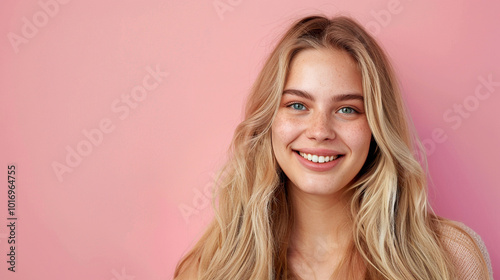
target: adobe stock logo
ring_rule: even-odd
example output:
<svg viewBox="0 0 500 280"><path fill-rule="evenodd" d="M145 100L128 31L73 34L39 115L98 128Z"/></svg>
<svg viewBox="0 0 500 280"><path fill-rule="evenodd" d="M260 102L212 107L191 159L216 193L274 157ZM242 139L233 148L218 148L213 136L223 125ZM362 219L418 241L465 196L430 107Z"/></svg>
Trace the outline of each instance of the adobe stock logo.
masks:
<svg viewBox="0 0 500 280"><path fill-rule="evenodd" d="M42 1L37 1L40 9L33 14L29 20L27 17L22 17L22 26L19 34L12 32L7 33L7 37L15 53L18 54L20 50L19 49L20 44L26 44L38 34L40 29L46 26L49 22L50 18L54 18L58 14L60 10L60 4L64 5L70 2L70 0L54 0Z"/></svg>
<svg viewBox="0 0 500 280"><path fill-rule="evenodd" d="M475 88L473 93L469 94L459 103L454 103L451 107L443 112L443 121L450 125L445 127L435 127L431 132L431 136L422 140L421 142L427 157L430 157L437 149L439 145L445 142L449 139L449 133L446 128L449 127L453 130L458 130L463 124L465 120L471 117L473 113L479 109L482 103L491 98L496 91L500 88L500 81L493 79L493 74L489 74L486 76L478 76L478 83ZM415 156L422 158L418 151Z"/></svg>
<svg viewBox="0 0 500 280"><path fill-rule="evenodd" d="M226 12L230 12L234 11L234 8L238 6L242 3L242 0L214 0L212 4L220 20L223 21L224 19L224 15Z"/></svg>
<svg viewBox="0 0 500 280"><path fill-rule="evenodd" d="M112 269L111 273L112 273L114 277L110 280L134 280L135 278L135 276L134 275L130 275L126 272L124 267L122 267L121 272L122 273L117 273L119 272L114 269Z"/></svg>
<svg viewBox="0 0 500 280"><path fill-rule="evenodd" d="M391 0L387 2L386 9L382 9L378 11L372 10L371 9L370 13L373 18L374 19L366 23L365 28L371 33L376 36L381 32L383 28L387 27L392 21L394 15L398 15L402 12L404 8L399 0Z"/></svg>
<svg viewBox="0 0 500 280"><path fill-rule="evenodd" d="M63 176L67 173L71 173L83 162L84 158L89 156L93 152L94 148L100 146L103 142L106 135L114 131L116 127L115 122L110 118L104 117L98 123L97 128L83 129L82 132L84 138L77 143L75 147L66 144L66 155L64 163L57 161L53 161L51 165L54 172L59 182L63 182ZM142 83L138 84L131 89L129 93L123 94L111 102L111 112L115 114L118 119L122 121L126 120L130 115L132 111L139 107L140 104L162 83L164 78L168 77L169 73L162 71L157 64L155 68L150 66L145 67L147 74L143 76Z"/></svg>
<svg viewBox="0 0 500 280"><path fill-rule="evenodd" d="M194 194L190 203L181 203L177 206L186 224L190 224L191 218L200 215L200 211L207 209L211 205L211 201L213 197L213 193L215 189L215 185L216 177L215 173L210 173L211 180L206 183L202 189L194 188L192 190Z"/></svg>

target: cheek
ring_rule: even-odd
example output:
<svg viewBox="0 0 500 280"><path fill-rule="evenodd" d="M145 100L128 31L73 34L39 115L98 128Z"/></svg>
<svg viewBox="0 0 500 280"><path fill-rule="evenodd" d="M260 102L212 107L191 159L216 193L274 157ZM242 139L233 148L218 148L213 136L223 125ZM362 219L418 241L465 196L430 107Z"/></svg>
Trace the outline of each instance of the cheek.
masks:
<svg viewBox="0 0 500 280"><path fill-rule="evenodd" d="M284 148L294 140L300 134L299 123L293 119L285 116L278 113L272 125L272 142L275 149Z"/></svg>
<svg viewBox="0 0 500 280"><path fill-rule="evenodd" d="M367 155L369 150L372 134L367 122L363 122L359 124L350 128L349 132L347 134L347 140L351 149L353 153L357 153L361 155Z"/></svg>

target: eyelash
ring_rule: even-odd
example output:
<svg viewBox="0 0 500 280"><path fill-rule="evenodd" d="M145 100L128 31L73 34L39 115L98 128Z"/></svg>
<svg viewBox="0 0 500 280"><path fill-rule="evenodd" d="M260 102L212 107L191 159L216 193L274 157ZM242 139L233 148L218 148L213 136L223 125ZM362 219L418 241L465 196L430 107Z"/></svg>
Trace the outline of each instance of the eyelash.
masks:
<svg viewBox="0 0 500 280"><path fill-rule="evenodd" d="M342 107L342 108L337 111L340 111L346 109L348 109L352 111L351 113L344 113L347 114L354 114L359 112L354 109L355 108L349 107Z"/></svg>
<svg viewBox="0 0 500 280"><path fill-rule="evenodd" d="M295 108L295 105L299 105L303 107L305 110L306 106L303 104L298 102L294 102L286 106L295 110L301 111L303 110ZM359 113L356 109L346 106L348 107L343 107L338 110L337 112L347 109L352 110L352 112L350 113L342 113L345 114L354 114Z"/></svg>
<svg viewBox="0 0 500 280"><path fill-rule="evenodd" d="M301 103L295 102L293 103L292 103L286 106L291 108L293 108L291 109L302 111L299 109L295 108L295 105L299 105L303 107L305 110L305 105Z"/></svg>

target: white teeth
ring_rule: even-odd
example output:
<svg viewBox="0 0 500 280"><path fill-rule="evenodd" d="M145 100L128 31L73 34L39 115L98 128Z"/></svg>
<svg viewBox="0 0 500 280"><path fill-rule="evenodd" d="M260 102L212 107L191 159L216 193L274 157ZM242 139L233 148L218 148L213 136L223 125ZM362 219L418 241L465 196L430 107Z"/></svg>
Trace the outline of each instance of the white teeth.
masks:
<svg viewBox="0 0 500 280"><path fill-rule="evenodd" d="M325 163L333 160L338 158L339 156L340 155L334 156L320 156L311 154L307 154L302 152L299 152L301 156L310 161L317 163Z"/></svg>

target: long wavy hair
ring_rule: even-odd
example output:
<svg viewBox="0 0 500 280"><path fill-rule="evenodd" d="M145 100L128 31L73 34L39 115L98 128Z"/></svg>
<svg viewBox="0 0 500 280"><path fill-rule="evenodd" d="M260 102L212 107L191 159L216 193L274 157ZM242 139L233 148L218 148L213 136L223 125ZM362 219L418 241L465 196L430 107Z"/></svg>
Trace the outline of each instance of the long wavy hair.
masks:
<svg viewBox="0 0 500 280"><path fill-rule="evenodd" d="M292 59L302 50L328 48L344 50L355 60L361 73L366 115L372 134L372 142L367 160L354 182L345 189L351 193L350 202L353 228L351 248L335 272L351 275L347 279L354 278L352 271L361 263L365 268L365 279L454 279L454 267L439 239L438 225L444 221L434 214L428 205L426 175L421 164L426 162L422 152L414 153L421 147L412 132L393 70L384 52L374 39L355 21L346 17L327 18L322 16L311 16L299 20L286 32L268 58L254 84L246 104L244 120L237 126L229 152L229 159L221 171L216 182L218 205L215 209L215 218L199 241L177 266L175 276L193 264L197 266L198 279L291 279L295 277L287 263L287 251L293 217L285 183L286 177L275 159L271 142L271 126L278 109Z"/></svg>

